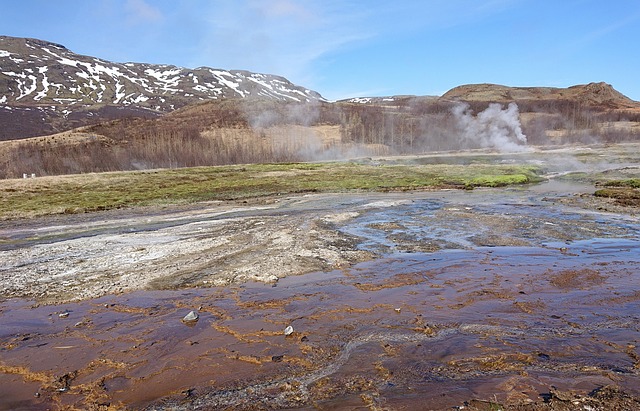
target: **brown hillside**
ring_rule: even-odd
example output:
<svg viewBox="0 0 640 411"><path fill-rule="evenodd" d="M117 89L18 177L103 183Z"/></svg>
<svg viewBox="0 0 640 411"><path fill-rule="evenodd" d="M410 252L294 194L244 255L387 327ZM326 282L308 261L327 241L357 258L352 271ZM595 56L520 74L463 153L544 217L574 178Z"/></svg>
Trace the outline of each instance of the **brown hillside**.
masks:
<svg viewBox="0 0 640 411"><path fill-rule="evenodd" d="M632 100L616 90L610 84L599 82L565 88L541 87L511 87L493 84L474 84L457 86L446 93L439 99L445 101L490 102L505 103L516 101L567 101L584 106L612 109L640 108L640 103Z"/></svg>
<svg viewBox="0 0 640 411"><path fill-rule="evenodd" d="M331 103L320 101L302 103L261 99L228 99L212 100L184 107L156 118L130 117L79 128L74 132L24 140L18 144L0 141L0 178L18 177L27 174L45 175L119 170L265 162L305 161L393 154L410 154L441 151L487 148L487 141L467 133L455 109L460 101L469 103L464 116L476 116L494 102L504 104L515 100L518 107L518 122L528 145L551 145L601 142L606 143L637 141L640 137L640 103L632 101L603 82L561 89L542 87L519 88L485 84L461 86L453 89L440 98L425 98L406 96Z"/></svg>

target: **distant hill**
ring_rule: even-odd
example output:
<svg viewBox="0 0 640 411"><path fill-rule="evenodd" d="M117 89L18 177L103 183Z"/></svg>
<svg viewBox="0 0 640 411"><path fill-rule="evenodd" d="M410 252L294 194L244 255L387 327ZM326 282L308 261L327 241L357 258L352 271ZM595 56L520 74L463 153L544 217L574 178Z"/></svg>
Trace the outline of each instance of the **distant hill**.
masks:
<svg viewBox="0 0 640 411"><path fill-rule="evenodd" d="M540 87L511 87L493 84L474 84L458 86L445 93L440 99L446 101L489 102L503 103L529 101L571 101L582 105L610 109L639 108L640 104L632 100L616 90L610 85L603 82L598 82L564 88Z"/></svg>
<svg viewBox="0 0 640 411"><path fill-rule="evenodd" d="M438 151L481 149L499 151L523 151L533 146L585 143L614 143L640 140L640 103L628 98L606 83L592 83L564 88L540 87L513 87L491 84L473 84L456 87L441 96L420 96L358 97L329 103L318 93L274 75L206 68L189 69L172 66L135 63L113 63L98 58L77 55L61 45L34 39L0 37L0 178L40 175L241 163L326 160L367 156L414 154Z"/></svg>
<svg viewBox="0 0 640 411"><path fill-rule="evenodd" d="M307 102L325 100L317 92L293 84L283 77L238 70L227 70L204 67L190 69L167 65L158 65L139 63L114 63L99 58L75 54L62 45L36 39L0 36L0 122L4 125L0 131L0 140L14 139L47 134L102 120L132 116L145 117L154 117L197 102L215 99L242 98L256 98L280 101Z"/></svg>
<svg viewBox="0 0 640 411"><path fill-rule="evenodd" d="M356 97L347 99L339 100L338 103L366 104L384 106L405 106L418 103L418 102L425 103L432 103L438 100L440 96L427 96L405 95L395 95L397 96L375 97Z"/></svg>
<svg viewBox="0 0 640 411"><path fill-rule="evenodd" d="M461 85L450 90L441 96L417 96L411 95L372 97L357 97L340 100L339 103L347 103L382 106L403 106L419 104L441 104L449 102L487 103L505 103L514 102L525 105L529 103L540 102L569 102L578 104L584 107L590 107L600 109L635 109L640 108L640 103L629 98L616 90L610 85L603 82L572 86L565 88L543 87L514 87L489 83Z"/></svg>

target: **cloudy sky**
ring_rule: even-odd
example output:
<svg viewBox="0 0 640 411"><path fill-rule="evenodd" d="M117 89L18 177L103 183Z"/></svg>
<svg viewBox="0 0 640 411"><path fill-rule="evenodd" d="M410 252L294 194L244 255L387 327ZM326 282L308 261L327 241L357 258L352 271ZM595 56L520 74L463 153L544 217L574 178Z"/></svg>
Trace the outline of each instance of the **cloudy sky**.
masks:
<svg viewBox="0 0 640 411"><path fill-rule="evenodd" d="M227 69L239 69L282 75L295 83L315 90L330 100L358 96L376 96L406 94L440 95L456 85L475 83L494 83L512 86L547 86L560 87L604 81L635 100L640 100L640 0L246 0L0 0L0 35L37 38L62 44L74 52L118 62L140 62L169 64L191 68L203 66Z"/></svg>

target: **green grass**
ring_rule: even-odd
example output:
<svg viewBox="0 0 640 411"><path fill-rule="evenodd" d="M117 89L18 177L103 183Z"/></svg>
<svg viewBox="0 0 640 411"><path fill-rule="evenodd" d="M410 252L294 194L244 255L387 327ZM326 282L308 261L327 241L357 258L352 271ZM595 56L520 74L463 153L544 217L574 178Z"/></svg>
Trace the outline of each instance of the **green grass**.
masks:
<svg viewBox="0 0 640 411"><path fill-rule="evenodd" d="M609 181L602 183L603 186L608 187L612 187L635 188L640 188L640 178L629 178L631 179L617 180Z"/></svg>
<svg viewBox="0 0 640 411"><path fill-rule="evenodd" d="M20 180L0 180L0 219L25 218L43 215L90 212L120 208L167 204L179 204L215 200L239 200L258 197L315 192L390 191L402 191L449 187L465 188L482 187L493 187L541 181L539 169L529 166L497 165L389 165L381 166L351 163L293 163L289 164L260 164L236 166L203 167L146 171L73 175Z"/></svg>

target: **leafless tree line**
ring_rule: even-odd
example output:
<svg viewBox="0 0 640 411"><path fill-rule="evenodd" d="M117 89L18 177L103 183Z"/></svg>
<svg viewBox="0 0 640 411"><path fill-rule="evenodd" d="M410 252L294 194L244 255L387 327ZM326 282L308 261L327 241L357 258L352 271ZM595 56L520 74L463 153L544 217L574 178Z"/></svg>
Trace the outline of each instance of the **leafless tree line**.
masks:
<svg viewBox="0 0 640 411"><path fill-rule="evenodd" d="M347 109L340 112L342 142L357 142L363 144L383 144L399 154L432 151L479 148L473 140L461 139L455 134L456 120L452 110L456 102L420 102L416 104L409 104L394 110L382 106L352 105ZM539 145L600 142L609 143L637 140L640 136L638 129L619 127L606 127L607 123L620 122L640 122L640 112L596 108L571 101L521 101L517 103L521 114L529 120L521 122L522 130L527 137L528 144ZM477 113L487 108L488 102L473 102L468 104L471 111ZM548 131L562 131L561 136L553 139Z"/></svg>
<svg viewBox="0 0 640 411"><path fill-rule="evenodd" d="M182 109L158 119L128 118L86 127L81 131L96 138L60 144L23 140L4 151L0 165L0 178L16 178L25 174L50 175L140 169L187 167L191 166L328 160L347 156L418 153L447 150L477 148L473 140L462 139L453 132L457 123L452 110L456 102L406 100L401 104L390 106L341 103L290 104L262 101L247 103L236 101L206 103ZM518 101L523 130L530 145L603 142L612 143L639 139L638 128L603 126L617 122L640 122L640 112L596 108L569 101ZM339 129L338 140L325 141L312 135L309 126L332 125ZM469 103L469 109L476 113L485 109L488 103ZM295 126L299 128L276 128L282 125Z"/></svg>

